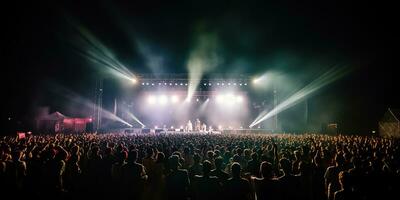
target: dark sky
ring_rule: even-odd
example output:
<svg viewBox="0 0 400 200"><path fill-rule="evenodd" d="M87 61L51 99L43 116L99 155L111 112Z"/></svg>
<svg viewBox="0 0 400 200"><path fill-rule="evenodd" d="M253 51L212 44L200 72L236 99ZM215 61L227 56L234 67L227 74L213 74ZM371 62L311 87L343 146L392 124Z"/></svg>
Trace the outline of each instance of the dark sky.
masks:
<svg viewBox="0 0 400 200"><path fill-rule="evenodd" d="M353 72L314 96L311 100L310 114L317 118L325 113L333 113L329 120L338 122L344 131L368 131L376 128L377 122L388 107L399 107L398 86L396 78L398 40L395 31L397 24L395 6L385 3L358 1L281 1L206 1L132 1L124 0L112 1L48 1L34 2L15 1L1 8L2 44L1 49L3 94L2 122L10 116L18 121L25 121L36 107L48 105L55 110L62 109L63 98L59 97L49 85L55 84L60 85L86 97L92 96L94 78L99 73L89 66L88 62L76 53L76 46L70 45L76 38L76 30L70 20L82 25L114 52L120 61L124 63L135 73L151 73L152 71L146 63L146 59L137 47L138 41L149 47L151 52L163 58L162 67L157 69L157 73L187 73L186 63L192 49L195 38L203 33L212 33L217 34L225 62L208 73L220 73L241 72L255 76L271 69L280 70L306 83L314 72L321 71L321 64L331 65L343 64L354 68Z"/></svg>

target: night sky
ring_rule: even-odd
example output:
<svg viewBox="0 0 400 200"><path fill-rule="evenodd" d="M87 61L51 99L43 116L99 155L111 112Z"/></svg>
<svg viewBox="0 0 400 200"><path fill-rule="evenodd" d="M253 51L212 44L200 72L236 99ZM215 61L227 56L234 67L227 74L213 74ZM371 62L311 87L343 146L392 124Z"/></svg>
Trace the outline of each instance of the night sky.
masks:
<svg viewBox="0 0 400 200"><path fill-rule="evenodd" d="M381 118L388 107L399 108L398 83L396 78L398 37L394 31L397 27L396 6L384 3L371 3L360 1L275 1L254 2L250 1L153 1L102 1L34 1L30 2L18 1L2 6L1 10L2 42L1 40L2 74L1 82L3 87L1 121L8 123L5 129L27 127L36 107L41 106L50 106L52 110L59 110L70 115L74 114L62 109L67 100L57 92L61 86L87 98L92 98L94 81L99 74L84 58L77 53L77 47L73 42L77 38L76 24L83 26L110 49L133 73L187 73L186 64L197 36L211 33L218 36L218 44L223 61L207 74L241 74L258 75L270 70L281 71L305 84L310 82L315 75L322 70L321 66L343 65L351 66L354 70L344 78L325 88L310 99L310 120L316 120L324 115L329 115L329 121L338 123L343 132L367 132L377 129L377 121ZM158 62L152 63L152 58Z"/></svg>

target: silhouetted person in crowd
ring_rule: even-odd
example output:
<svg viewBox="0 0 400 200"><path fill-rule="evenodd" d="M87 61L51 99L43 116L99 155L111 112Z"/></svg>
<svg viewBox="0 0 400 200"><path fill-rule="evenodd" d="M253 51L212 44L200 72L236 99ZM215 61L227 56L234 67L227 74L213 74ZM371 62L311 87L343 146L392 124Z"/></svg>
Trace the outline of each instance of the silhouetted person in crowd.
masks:
<svg viewBox="0 0 400 200"><path fill-rule="evenodd" d="M338 176L339 181L341 188L341 190L336 191L334 194L334 200L361 200L361 197L357 193L352 190L348 183L349 177L349 176L348 172L344 171L341 171Z"/></svg>
<svg viewBox="0 0 400 200"><path fill-rule="evenodd" d="M124 186L123 185L124 191L128 194L124 197L128 197L128 199L135 199L139 200L142 198L142 194L144 189L144 183L147 179L146 171L144 166L143 165L136 162L138 157L138 153L137 150L131 150L128 154L128 162L122 166L122 178Z"/></svg>
<svg viewBox="0 0 400 200"><path fill-rule="evenodd" d="M192 178L196 175L201 175L203 171L203 167L201 162L201 158L199 154L195 153L197 154L194 154L193 158L194 162L192 166L190 166L189 170L190 178Z"/></svg>
<svg viewBox="0 0 400 200"><path fill-rule="evenodd" d="M211 171L210 175L218 178L221 184L225 184L226 181L230 178L229 174L222 170L224 169L222 168L223 162L223 158L221 157L217 157L214 162L215 162L215 169Z"/></svg>
<svg viewBox="0 0 400 200"><path fill-rule="evenodd" d="M340 190L340 186L338 178L339 173L344 170L344 159L342 155L340 154L336 154L335 159L335 166L332 166L328 167L324 176L325 178L325 185L328 198L328 200L332 200L334 197L334 193L339 190Z"/></svg>
<svg viewBox="0 0 400 200"><path fill-rule="evenodd" d="M235 162L231 165L232 178L228 179L224 187L224 191L225 199L234 200L248 200L252 199L251 191L251 187L250 186L249 181L241 177L241 167L239 163Z"/></svg>
<svg viewBox="0 0 400 200"><path fill-rule="evenodd" d="M256 153L252 153L251 155L251 159L248 163L247 166L247 170L250 174L250 175L258 177L260 177L260 162L258 156L258 154Z"/></svg>
<svg viewBox="0 0 400 200"><path fill-rule="evenodd" d="M273 177L273 167L271 163L265 161L263 162L262 162L260 166L260 170L261 178L254 177L252 178L254 183L255 192L257 197L257 200L280 200L279 183L278 179L274 178Z"/></svg>
<svg viewBox="0 0 400 200"><path fill-rule="evenodd" d="M179 157L176 155L172 155L169 159L169 166L171 171L168 175L166 179L167 197L168 200L187 200L189 197L189 189L190 183L188 174L187 170L181 169L179 169L180 165L179 161Z"/></svg>
<svg viewBox="0 0 400 200"><path fill-rule="evenodd" d="M212 165L210 161L206 160L203 163L203 176L197 175L194 176L192 184L193 184L194 195L194 199L199 200L215 200L219 199L221 192L221 186L217 177L213 176L210 175L211 169L212 169Z"/></svg>
<svg viewBox="0 0 400 200"><path fill-rule="evenodd" d="M279 160L279 165L283 173L284 174L280 177L278 179L283 200L288 200L296 198L298 198L299 194L299 189L300 185L299 181L300 181L298 176L293 175L291 172L292 166L291 162L287 159L283 158Z"/></svg>

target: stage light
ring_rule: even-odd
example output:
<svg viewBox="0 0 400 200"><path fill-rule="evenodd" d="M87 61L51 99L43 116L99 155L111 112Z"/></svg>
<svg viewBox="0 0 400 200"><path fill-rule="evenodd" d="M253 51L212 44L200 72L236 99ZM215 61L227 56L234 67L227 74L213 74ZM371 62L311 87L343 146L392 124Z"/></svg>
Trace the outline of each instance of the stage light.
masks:
<svg viewBox="0 0 400 200"><path fill-rule="evenodd" d="M156 129L158 129L158 126L153 127Z"/></svg>
<svg viewBox="0 0 400 200"><path fill-rule="evenodd" d="M149 83L146 83L146 85L149 85Z"/></svg>
<svg viewBox="0 0 400 200"><path fill-rule="evenodd" d="M235 86L238 84L234 83L232 84Z"/></svg>
<svg viewBox="0 0 400 200"><path fill-rule="evenodd" d="M221 83L222 86L224 86L224 83Z"/></svg>
<svg viewBox="0 0 400 200"><path fill-rule="evenodd" d="M206 101L209 101L209 98L207 98Z"/></svg>
<svg viewBox="0 0 400 200"><path fill-rule="evenodd" d="M237 96L236 99L237 102L239 103L243 102L243 97L241 96Z"/></svg>
<svg viewBox="0 0 400 200"><path fill-rule="evenodd" d="M220 125L218 125L218 130L222 130L222 126Z"/></svg>
<svg viewBox="0 0 400 200"><path fill-rule="evenodd" d="M159 85L160 87L162 83L159 83Z"/></svg>
<svg viewBox="0 0 400 200"><path fill-rule="evenodd" d="M174 96L171 96L171 102L173 103L177 103L179 100L177 96L176 95L172 95Z"/></svg>
<svg viewBox="0 0 400 200"><path fill-rule="evenodd" d="M164 83L164 85L167 85L167 83Z"/></svg>
<svg viewBox="0 0 400 200"><path fill-rule="evenodd" d="M240 129L243 129L243 126L240 126Z"/></svg>
<svg viewBox="0 0 400 200"><path fill-rule="evenodd" d="M229 87L231 84L232 83L228 83Z"/></svg>
<svg viewBox="0 0 400 200"><path fill-rule="evenodd" d="M158 102L162 105L163 105L167 104L168 100L167 96L165 95L161 95L158 100L160 101Z"/></svg>
<svg viewBox="0 0 400 200"><path fill-rule="evenodd" d="M238 84L241 86L242 86L242 83Z"/></svg>
<svg viewBox="0 0 400 200"><path fill-rule="evenodd" d="M172 83L168 84L171 86L172 86Z"/></svg>
<svg viewBox="0 0 400 200"><path fill-rule="evenodd" d="M183 83L180 83L181 86L183 86Z"/></svg>
<svg viewBox="0 0 400 200"><path fill-rule="evenodd" d="M174 126L169 127L172 129L174 129Z"/></svg>
<svg viewBox="0 0 400 200"><path fill-rule="evenodd" d="M218 86L221 84L217 83Z"/></svg>
<svg viewBox="0 0 400 200"><path fill-rule="evenodd" d="M207 84L210 86L211 86L211 83Z"/></svg>
<svg viewBox="0 0 400 200"><path fill-rule="evenodd" d="M151 96L148 97L147 102L150 104L154 104L156 102L156 98L155 97L151 95Z"/></svg>
<svg viewBox="0 0 400 200"><path fill-rule="evenodd" d="M204 86L207 86L207 83L204 83Z"/></svg>
<svg viewBox="0 0 400 200"><path fill-rule="evenodd" d="M185 82L185 86L188 86L187 82L186 84Z"/></svg>
<svg viewBox="0 0 400 200"><path fill-rule="evenodd" d="M179 84L175 83L175 87L176 86Z"/></svg>
<svg viewBox="0 0 400 200"><path fill-rule="evenodd" d="M254 78L252 81L253 84L256 84L260 82L261 78L261 77L257 78Z"/></svg>
<svg viewBox="0 0 400 200"><path fill-rule="evenodd" d="M183 126L180 126L180 129L183 129Z"/></svg>
<svg viewBox="0 0 400 200"><path fill-rule="evenodd" d="M199 99L197 97L196 101L199 102Z"/></svg>
<svg viewBox="0 0 400 200"><path fill-rule="evenodd" d="M154 83L150 84L153 86L154 86Z"/></svg>
<svg viewBox="0 0 400 200"><path fill-rule="evenodd" d="M222 103L224 100L224 96L222 95L217 95L216 99L217 103Z"/></svg>
<svg viewBox="0 0 400 200"><path fill-rule="evenodd" d="M142 84L143 85L145 85L144 81Z"/></svg>

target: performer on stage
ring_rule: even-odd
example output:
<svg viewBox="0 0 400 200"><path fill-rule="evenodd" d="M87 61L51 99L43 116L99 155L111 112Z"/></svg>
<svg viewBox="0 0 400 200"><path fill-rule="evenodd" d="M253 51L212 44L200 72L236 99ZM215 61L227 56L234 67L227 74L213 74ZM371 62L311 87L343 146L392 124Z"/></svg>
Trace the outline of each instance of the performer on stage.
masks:
<svg viewBox="0 0 400 200"><path fill-rule="evenodd" d="M201 129L202 132L207 132L207 125L204 123L203 122Z"/></svg>
<svg viewBox="0 0 400 200"><path fill-rule="evenodd" d="M195 124L195 131L200 131L201 129L201 123L199 119L197 117Z"/></svg>
<svg viewBox="0 0 400 200"><path fill-rule="evenodd" d="M187 131L189 132L193 131L193 127L191 121L189 120L187 124Z"/></svg>

